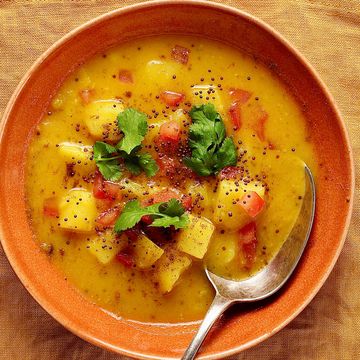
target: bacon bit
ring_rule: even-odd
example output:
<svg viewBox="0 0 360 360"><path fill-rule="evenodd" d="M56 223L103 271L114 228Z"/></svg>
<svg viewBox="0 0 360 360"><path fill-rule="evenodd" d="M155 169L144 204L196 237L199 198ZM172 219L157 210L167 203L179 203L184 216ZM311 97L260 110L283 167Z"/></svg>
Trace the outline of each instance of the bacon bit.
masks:
<svg viewBox="0 0 360 360"><path fill-rule="evenodd" d="M248 92L248 91L236 88L230 88L229 93L229 94L236 104L242 105L244 104L251 98L252 94L253 93Z"/></svg>
<svg viewBox="0 0 360 360"><path fill-rule="evenodd" d="M50 197L52 198L45 199L43 206L43 214L47 217L53 217L55 218L59 216L58 203L56 198L54 197Z"/></svg>
<svg viewBox="0 0 360 360"><path fill-rule="evenodd" d="M255 130L258 137L261 141L265 141L266 140L265 133L265 124L268 119L268 114L262 107L258 106L255 111L255 121L256 121L254 130Z"/></svg>
<svg viewBox="0 0 360 360"><path fill-rule="evenodd" d="M224 179L228 180L233 179L237 179L241 173L242 172L240 168L235 166L228 166L224 168L223 168L220 173L220 180L224 180Z"/></svg>
<svg viewBox="0 0 360 360"><path fill-rule="evenodd" d="M80 91L79 94L84 105L88 104L94 96L95 94L95 89L84 89Z"/></svg>
<svg viewBox="0 0 360 360"><path fill-rule="evenodd" d="M123 69L121 71L120 69L118 76L120 81L124 83L133 83L133 79L132 74L129 70Z"/></svg>
<svg viewBox="0 0 360 360"><path fill-rule="evenodd" d="M232 103L229 109L229 114L232 122L234 126L234 131L235 131L240 129L242 124L241 119L241 108L239 103L235 102L233 103Z"/></svg>
<svg viewBox="0 0 360 360"><path fill-rule="evenodd" d="M178 45L174 45L176 46L171 50L171 58L177 62L183 64L187 64L189 56L190 50L184 47Z"/></svg>
<svg viewBox="0 0 360 360"><path fill-rule="evenodd" d="M166 104L170 106L177 106L185 99L185 95L184 94L170 91L165 91L160 94L160 99Z"/></svg>
<svg viewBox="0 0 360 360"><path fill-rule="evenodd" d="M97 217L95 221L100 225L104 227L106 227L113 226L115 223L120 213L120 208L116 207L112 208L111 208L103 212Z"/></svg>
<svg viewBox="0 0 360 360"><path fill-rule="evenodd" d="M117 261L118 261L124 265L124 266L129 268L133 266L134 265L134 261L133 256L125 252L119 252L116 256Z"/></svg>
<svg viewBox="0 0 360 360"><path fill-rule="evenodd" d="M244 255L246 261L245 268L249 270L253 265L256 259L256 251L258 242L256 235L256 226L255 222L251 222L243 227L243 228L239 230L239 244L241 248Z"/></svg>
<svg viewBox="0 0 360 360"><path fill-rule="evenodd" d="M265 206L265 200L261 197L254 191L250 191L243 195L239 202L240 206L248 213L248 215L254 218L260 213L261 213Z"/></svg>

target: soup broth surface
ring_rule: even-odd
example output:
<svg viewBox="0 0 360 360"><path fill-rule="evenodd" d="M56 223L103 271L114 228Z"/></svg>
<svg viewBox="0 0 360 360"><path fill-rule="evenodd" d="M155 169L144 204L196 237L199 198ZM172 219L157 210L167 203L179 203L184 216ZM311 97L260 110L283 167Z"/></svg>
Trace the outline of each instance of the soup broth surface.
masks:
<svg viewBox="0 0 360 360"><path fill-rule="evenodd" d="M111 313L133 320L170 323L194 321L203 317L213 299L214 292L204 273L204 265L219 275L234 279L247 277L268 263L286 240L298 216L305 190L304 162L316 172L315 157L304 117L299 105L276 76L261 64L237 50L220 43L201 38L181 36L160 36L141 39L120 45L94 57L71 74L52 99L47 112L35 130L29 146L26 167L26 190L30 221L39 246L63 273L67 280L93 302ZM163 202L169 200L169 192L180 199L193 217L202 219L213 229L206 247L201 238L208 229L190 231L185 245L179 246L179 234L186 230L148 230L145 238L156 244L150 260L148 250L139 258L124 250L124 244L139 244L139 234L123 233L115 237L112 225L101 224L111 208L118 217L128 200L138 199L143 206L152 196ZM117 114L131 107L147 115L148 130L142 143L142 151L149 153L159 166L157 174L150 178L143 172L136 176L124 168L120 179L110 182L116 189L116 195L111 199L95 193L99 181L106 187L106 179L101 179L93 155L94 142L100 141L115 145L122 136L115 127ZM236 164L211 176L199 176L181 162L183 155L189 156L187 141L192 119L189 113L192 107L212 103L224 122L227 136L234 141L238 158ZM251 193L264 205L252 219L238 216L244 197ZM86 201L96 206L89 213L66 219L62 214L70 205ZM166 123L177 124L182 144L175 152L161 133L169 130ZM253 238L247 237L252 230Z"/></svg>

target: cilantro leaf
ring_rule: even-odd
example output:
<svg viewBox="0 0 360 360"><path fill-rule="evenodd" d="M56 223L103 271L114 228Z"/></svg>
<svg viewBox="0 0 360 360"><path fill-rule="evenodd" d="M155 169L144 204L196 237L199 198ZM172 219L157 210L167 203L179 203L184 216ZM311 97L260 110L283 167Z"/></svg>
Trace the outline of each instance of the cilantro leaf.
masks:
<svg viewBox="0 0 360 360"><path fill-rule="evenodd" d="M137 153L141 148L141 144L147 132L148 127L147 122L147 116L143 113L131 108L125 110L118 115L118 125L124 134L123 138L119 142L116 147L104 142L97 141L94 145L94 159L99 170L106 180L117 181L121 176L121 172L119 159L130 172L135 175L139 175L143 170L148 177L154 176L157 172L159 168L155 160L147 153Z"/></svg>
<svg viewBox="0 0 360 360"><path fill-rule="evenodd" d="M153 222L150 226L165 227L173 226L177 229L182 228L188 225L189 219L181 203L175 199L171 199L170 201L151 205L146 207L141 207L139 200L133 200L128 202L125 206L121 214L116 221L114 228L115 232L120 232L133 227L139 222L144 215L151 215L153 218Z"/></svg>
<svg viewBox="0 0 360 360"><path fill-rule="evenodd" d="M149 153L148 153L137 154L138 158L139 164L142 169L148 177L152 177L153 176L158 172L159 168L156 162Z"/></svg>
<svg viewBox="0 0 360 360"><path fill-rule="evenodd" d="M179 216L177 217L179 217L185 213L185 210L183 206L179 200L172 198L174 199L171 199L167 202L160 205L159 210L162 213L171 217Z"/></svg>
<svg viewBox="0 0 360 360"><path fill-rule="evenodd" d="M148 128L147 119L147 115L133 108L129 108L118 114L118 117L117 117L119 129L124 133L124 137L122 138L117 146L119 150L121 150L129 154L138 146L140 145L144 138L147 132Z"/></svg>
<svg viewBox="0 0 360 360"><path fill-rule="evenodd" d="M95 142L93 150L94 150L94 157L95 161L103 158L117 152L117 149L114 147L104 142L96 141L98 142Z"/></svg>
<svg viewBox="0 0 360 360"><path fill-rule="evenodd" d="M115 181L119 180L121 177L122 173L120 169L119 164L117 160L109 160L111 161L101 162L97 163L97 166L100 172L106 180Z"/></svg>
<svg viewBox="0 0 360 360"><path fill-rule="evenodd" d="M190 127L189 136L189 145L192 151L191 157L184 158L185 165L189 167L201 176L207 176L218 173L224 166L236 165L237 159L236 147L233 141L230 137L226 137L226 132L224 124L220 115L216 110L213 104L209 103L198 106L194 106L189 113L192 119L193 123Z"/></svg>
<svg viewBox="0 0 360 360"><path fill-rule="evenodd" d="M126 168L133 174L135 175L139 175L143 170L147 176L151 177L155 175L159 169L159 168L156 162L149 153L140 153L138 154L124 155L125 161L124 163Z"/></svg>
<svg viewBox="0 0 360 360"><path fill-rule="evenodd" d="M119 166L118 157L117 155L113 156L112 155L117 152L116 148L106 143L97 141L94 145L93 149L94 155L94 159L98 168L100 172L106 180L115 181L119 180L121 176L121 171Z"/></svg>

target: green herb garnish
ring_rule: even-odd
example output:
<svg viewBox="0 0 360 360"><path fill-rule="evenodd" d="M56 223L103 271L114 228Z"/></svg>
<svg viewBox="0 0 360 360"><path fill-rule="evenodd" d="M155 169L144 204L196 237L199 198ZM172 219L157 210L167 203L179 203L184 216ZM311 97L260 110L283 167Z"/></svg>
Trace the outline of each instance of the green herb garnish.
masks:
<svg viewBox="0 0 360 360"><path fill-rule="evenodd" d="M173 226L177 229L186 227L189 222L189 218L182 204L177 199L172 199L167 202L158 203L145 207L141 207L139 200L133 200L128 202L125 206L121 214L115 224L115 232L120 232L133 227L139 222L143 216L148 215L152 217L153 221L150 226L161 227L166 227Z"/></svg>
<svg viewBox="0 0 360 360"><path fill-rule="evenodd" d="M147 132L148 128L147 119L147 115L132 108L128 108L123 111L119 114L117 118L118 122L118 126L124 134L124 136L121 140L117 146L118 149L130 154L136 147L140 145L144 138Z"/></svg>
<svg viewBox="0 0 360 360"><path fill-rule="evenodd" d="M121 159L128 170L135 175L139 175L143 170L148 177L154 176L158 170L158 166L156 162L149 153L139 153L141 145L148 128L146 114L140 112L134 109L129 108L120 113L117 118L119 127L124 134L124 136L116 146L113 146L104 142L97 141L94 146L94 159L100 172L106 180L115 181L119 180L122 174L120 167L119 159Z"/></svg>
<svg viewBox="0 0 360 360"><path fill-rule="evenodd" d="M192 119L193 123L190 127L189 138L189 145L192 151L192 158L184 158L184 163L193 170L200 176L206 176L216 174L222 169L227 166L236 166L237 158L236 148L232 138L226 136L226 132L224 124L220 115L215 109L213 104L209 103L199 106L194 106L189 113Z"/></svg>

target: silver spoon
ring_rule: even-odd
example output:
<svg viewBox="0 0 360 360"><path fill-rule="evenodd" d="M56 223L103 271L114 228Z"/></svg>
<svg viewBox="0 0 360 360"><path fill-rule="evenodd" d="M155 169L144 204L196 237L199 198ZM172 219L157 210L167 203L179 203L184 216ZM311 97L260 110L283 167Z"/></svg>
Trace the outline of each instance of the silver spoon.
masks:
<svg viewBox="0 0 360 360"><path fill-rule="evenodd" d="M182 360L192 360L196 355L211 327L224 311L233 304L243 302L247 303L262 300L272 295L280 289L285 283L293 272L304 250L311 232L314 218L315 208L315 183L310 169L305 165L305 171L307 175L307 186L301 210L296 223L289 236L277 254L269 264L253 276L244 280L238 281L228 280L216 275L205 268L206 274L216 291L215 297L197 333L188 348L183 355Z"/></svg>

